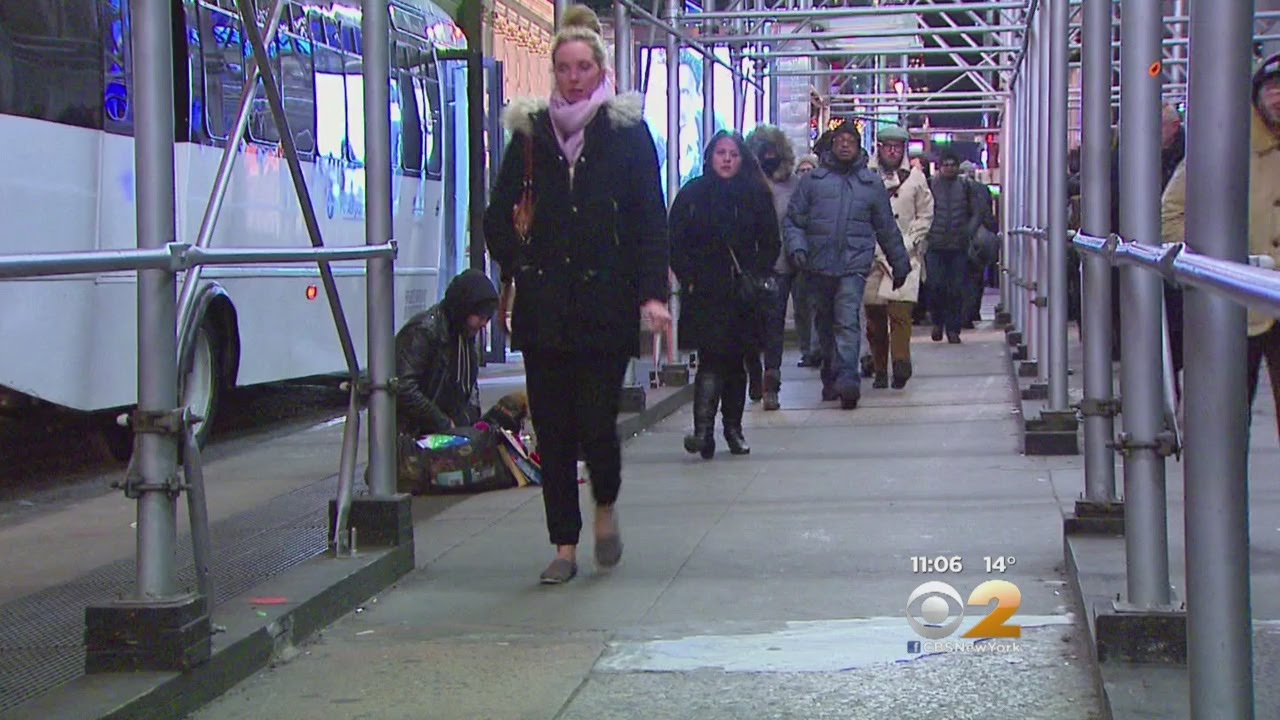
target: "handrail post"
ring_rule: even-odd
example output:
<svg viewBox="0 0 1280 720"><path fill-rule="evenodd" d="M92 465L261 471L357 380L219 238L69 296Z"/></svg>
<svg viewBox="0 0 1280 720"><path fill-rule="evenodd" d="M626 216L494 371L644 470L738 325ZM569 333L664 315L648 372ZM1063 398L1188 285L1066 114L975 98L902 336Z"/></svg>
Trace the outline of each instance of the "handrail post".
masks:
<svg viewBox="0 0 1280 720"><path fill-rule="evenodd" d="M1084 401L1081 408L1084 419L1085 461L1085 501L1096 504L1116 503L1115 458L1111 445L1114 435L1113 370L1111 356L1112 328L1112 269L1107 258L1091 253L1081 253L1084 270L1081 315L1084 337ZM1085 233L1099 237L1106 237L1111 232L1111 104L1112 68L1110 44L1112 0L1084 0L1082 48L1083 55L1082 102L1081 194L1082 228Z"/></svg>
<svg viewBox="0 0 1280 720"><path fill-rule="evenodd" d="M1046 246L1048 252L1049 308L1048 358L1048 411L1066 412L1068 400L1067 381L1068 362L1067 343L1067 178L1068 0L1049 0L1049 107L1048 130L1049 152L1048 214Z"/></svg>
<svg viewBox="0 0 1280 720"><path fill-rule="evenodd" d="M390 20L387 0L366 0L362 10L364 119L366 157L366 242L371 246L392 240L391 156L390 139ZM394 345L394 262L380 259L367 262L368 365L371 395L369 401L369 458L368 479L371 495L385 497L395 494L396 432L395 400L392 387L395 370Z"/></svg>
<svg viewBox="0 0 1280 720"><path fill-rule="evenodd" d="M135 457L124 484L127 497L137 499L136 586L130 599L85 609L85 669L87 673L135 670L183 670L204 662L210 657L210 625L207 598L182 591L177 578L177 498L183 491L177 475L179 442L185 424L177 412L178 386L175 277L171 270L154 268L137 271L137 351L138 411L134 413ZM166 0L136 0L133 6L132 40L135 57L135 180L137 188L137 244L140 249L164 249L176 236L175 200L173 54L171 38L171 3Z"/></svg>
<svg viewBox="0 0 1280 720"><path fill-rule="evenodd" d="M1185 503L1187 639L1191 718L1227 717L1250 720L1254 717L1250 584L1248 489L1248 417L1246 377L1247 323L1245 310L1225 296L1190 288L1184 294L1185 404L1196 411L1187 413L1185 452ZM1239 139L1250 137L1249 70L1254 2L1243 0L1229 3L1191 3L1187 137L1195 137L1186 157L1186 236L1196 252L1219 259L1246 263L1248 250L1248 174L1221 159L1240 154Z"/></svg>
<svg viewBox="0 0 1280 720"><path fill-rule="evenodd" d="M1124 453L1125 530L1128 606L1137 609L1159 610L1170 607L1165 458L1171 449L1161 443L1165 427L1162 392L1161 327L1163 280L1158 274L1138 266L1121 266L1123 432L1117 444ZM1125 239L1154 244L1160 240L1160 153L1162 1L1158 0L1122 0L1123 22L1121 52L1122 91L1120 159L1121 234Z"/></svg>

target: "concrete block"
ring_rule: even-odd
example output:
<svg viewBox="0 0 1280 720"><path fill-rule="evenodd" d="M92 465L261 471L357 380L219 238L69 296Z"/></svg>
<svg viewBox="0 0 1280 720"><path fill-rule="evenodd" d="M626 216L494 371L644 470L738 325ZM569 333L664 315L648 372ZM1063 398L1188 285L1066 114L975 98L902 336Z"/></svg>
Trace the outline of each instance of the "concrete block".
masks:
<svg viewBox="0 0 1280 720"><path fill-rule="evenodd" d="M90 606L85 609L85 674L120 672L158 672L187 671L208 661L212 650L211 642L212 630L206 598L198 595L185 595L168 602L139 602L124 600L101 606Z"/></svg>
<svg viewBox="0 0 1280 720"><path fill-rule="evenodd" d="M646 408L647 397L644 387L638 385L622 387L620 401L620 413L625 414L642 413Z"/></svg>
<svg viewBox="0 0 1280 720"><path fill-rule="evenodd" d="M1038 361L1023 359L1019 364L1017 373L1019 378L1035 378L1038 374ZM1025 345L1020 348L1025 358Z"/></svg>
<svg viewBox="0 0 1280 720"><path fill-rule="evenodd" d="M379 547L413 546L412 497L406 493L385 497L364 496L353 499L349 519L349 527L356 531L356 549L368 546ZM332 538L336 520L337 505L336 499L329 502L329 537Z"/></svg>

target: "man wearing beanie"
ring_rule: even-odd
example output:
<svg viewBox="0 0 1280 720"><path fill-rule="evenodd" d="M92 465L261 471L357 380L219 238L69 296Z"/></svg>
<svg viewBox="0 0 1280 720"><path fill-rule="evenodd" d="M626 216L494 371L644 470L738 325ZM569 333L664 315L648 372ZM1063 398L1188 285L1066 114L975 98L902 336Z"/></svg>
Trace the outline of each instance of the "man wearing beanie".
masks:
<svg viewBox="0 0 1280 720"><path fill-rule="evenodd" d="M448 434L453 428L473 426L480 419L478 378L479 354L475 339L496 311L498 296L493 284L485 274L477 270L469 269L453 279L440 303L410 318L396 336L397 374L399 385L397 396L397 424L401 433L416 437L429 434Z"/></svg>
<svg viewBox="0 0 1280 720"><path fill-rule="evenodd" d="M831 148L822 157L822 166L807 174L800 182L790 202L784 224L786 250L794 268L808 273L809 291L823 355L822 375L824 401L840 400L843 409L855 409L860 398L860 316L867 278L879 245L891 269L895 291L905 283L912 267L891 207L889 194L880 178L868 168L859 131L848 121L833 130Z"/></svg>
<svg viewBox="0 0 1280 720"><path fill-rule="evenodd" d="M1260 63L1253 77L1253 108L1247 160L1248 184L1249 251L1250 255L1268 255L1280 265L1280 54L1273 54ZM1280 322L1275 318L1251 310L1248 315L1248 334L1247 355L1249 403L1251 408L1257 392L1262 362L1266 361L1276 408L1280 411ZM1186 242L1194 250L1197 239L1185 237L1186 162L1176 168L1162 199L1162 234L1164 242L1177 243ZM1280 435L1280 417L1276 429Z"/></svg>

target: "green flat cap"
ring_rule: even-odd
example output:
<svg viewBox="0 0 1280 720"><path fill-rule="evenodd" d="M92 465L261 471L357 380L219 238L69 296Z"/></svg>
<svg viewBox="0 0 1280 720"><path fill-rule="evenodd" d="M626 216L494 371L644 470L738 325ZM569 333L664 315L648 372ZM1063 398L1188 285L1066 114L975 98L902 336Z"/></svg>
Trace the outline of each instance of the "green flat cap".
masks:
<svg viewBox="0 0 1280 720"><path fill-rule="evenodd" d="M909 134L903 127L896 125L887 125L879 128L877 132L877 138L880 141L895 142L908 142L910 138Z"/></svg>

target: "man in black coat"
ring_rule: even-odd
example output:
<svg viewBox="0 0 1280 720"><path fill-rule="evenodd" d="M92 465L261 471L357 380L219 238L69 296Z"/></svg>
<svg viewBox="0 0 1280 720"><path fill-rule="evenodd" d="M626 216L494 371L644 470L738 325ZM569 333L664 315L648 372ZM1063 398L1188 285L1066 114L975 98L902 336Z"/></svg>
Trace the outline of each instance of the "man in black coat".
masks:
<svg viewBox="0 0 1280 720"><path fill-rule="evenodd" d="M969 263L968 254L969 246L987 214L982 209L983 198L978 197L972 184L960 175L960 159L953 151L945 151L940 157L939 176L930 183L934 201L933 223L929 232L926 259L926 273L930 281L930 296L933 319L932 339L936 342L942 340L944 331L949 343L959 343L963 320L964 300L963 290Z"/></svg>

